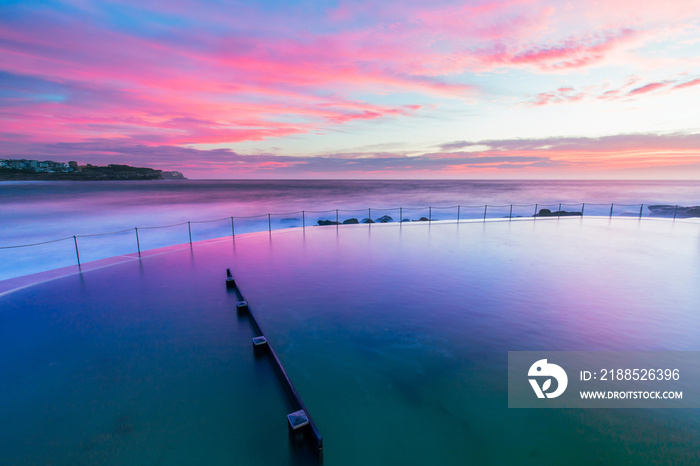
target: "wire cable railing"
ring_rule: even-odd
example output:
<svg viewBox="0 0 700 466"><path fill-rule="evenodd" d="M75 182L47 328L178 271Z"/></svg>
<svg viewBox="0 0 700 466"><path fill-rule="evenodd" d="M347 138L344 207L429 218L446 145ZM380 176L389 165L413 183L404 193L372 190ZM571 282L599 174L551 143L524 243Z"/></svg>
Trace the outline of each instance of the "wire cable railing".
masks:
<svg viewBox="0 0 700 466"><path fill-rule="evenodd" d="M696 207L682 207L675 205L651 206L647 204L554 203L538 204L498 204L379 208L350 209L305 210L244 216L231 216L214 219L187 221L172 224L144 226L103 233L83 234L25 244L0 246L0 250L34 247L73 239L75 258L80 271L85 261L81 261L80 254L79 239L99 239L104 237L134 232L136 252L131 245L131 254L136 253L140 258L142 251L142 238L139 231L171 228L188 225L188 240L191 247L198 233L208 239L230 236L235 241L237 224L256 219L261 220L267 219L266 225L259 223L247 228L248 232L256 232L299 227L358 224L422 222L447 221L467 221L508 220L528 218L535 220L539 218L584 217L584 215L599 217L644 217L644 208L646 204L649 210L647 217L661 216L676 220L681 208L685 219L689 210L693 210L693 217L700 217L700 211L696 216L693 209L700 209ZM211 226L203 233L195 231L194 239L192 225L216 224L225 221L230 224L230 231L226 232L219 227ZM171 237L161 239L158 247L145 248L150 249L184 243L178 242Z"/></svg>
<svg viewBox="0 0 700 466"><path fill-rule="evenodd" d="M40 242L25 244L8 246L4 246L0 247L0 249L11 249L29 247L33 246L37 246L47 244L63 241L73 238L72 236L68 237L57 239Z"/></svg>

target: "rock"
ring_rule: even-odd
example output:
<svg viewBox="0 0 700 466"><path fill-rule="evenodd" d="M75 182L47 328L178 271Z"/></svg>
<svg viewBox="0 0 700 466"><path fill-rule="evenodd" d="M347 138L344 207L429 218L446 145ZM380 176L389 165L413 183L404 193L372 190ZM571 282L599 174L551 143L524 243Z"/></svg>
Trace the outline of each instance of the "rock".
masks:
<svg viewBox="0 0 700 466"><path fill-rule="evenodd" d="M346 224L358 224L360 223L357 218L351 218L346 220L345 220L341 223Z"/></svg>
<svg viewBox="0 0 700 466"><path fill-rule="evenodd" d="M430 221L428 218L424 217L419 217L421 218L417 221L425 222Z"/></svg>
<svg viewBox="0 0 700 466"><path fill-rule="evenodd" d="M673 218L675 213L675 218L687 218L700 217L700 206L693 206L687 207L683 206L661 205L651 205L647 207L649 208L651 217L660 217Z"/></svg>
<svg viewBox="0 0 700 466"><path fill-rule="evenodd" d="M385 216L380 217L375 221L379 223L384 223L393 222L393 218L392 217L388 215L383 215Z"/></svg>
<svg viewBox="0 0 700 466"><path fill-rule="evenodd" d="M328 220L318 220L318 224L322 226L333 225L338 225L341 223L339 222Z"/></svg>
<svg viewBox="0 0 700 466"><path fill-rule="evenodd" d="M362 223L370 223L368 224L377 223L373 220L368 218L364 218L361 222Z"/></svg>
<svg viewBox="0 0 700 466"><path fill-rule="evenodd" d="M406 218L405 218L400 222L410 222L410 219Z"/></svg>
<svg viewBox="0 0 700 466"><path fill-rule="evenodd" d="M677 211L677 218L685 218L700 217L700 206L694 206L692 207L686 207L683 211L679 213ZM679 209L680 211L680 206Z"/></svg>
<svg viewBox="0 0 700 466"><path fill-rule="evenodd" d="M547 209L540 209L539 213L534 215L534 217L549 217L572 216L582 216L582 212L573 212L565 211L561 210L552 212L551 210Z"/></svg>
<svg viewBox="0 0 700 466"><path fill-rule="evenodd" d="M676 206L670 205L649 205L648 208L650 212L649 216L656 217L673 217L675 211L677 216ZM680 207L677 209L684 209L684 207Z"/></svg>

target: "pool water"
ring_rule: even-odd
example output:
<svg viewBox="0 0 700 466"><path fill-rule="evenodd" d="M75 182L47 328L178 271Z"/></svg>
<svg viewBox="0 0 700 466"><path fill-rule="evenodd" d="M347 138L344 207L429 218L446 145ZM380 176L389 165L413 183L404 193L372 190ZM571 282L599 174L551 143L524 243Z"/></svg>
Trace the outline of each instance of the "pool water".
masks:
<svg viewBox="0 0 700 466"><path fill-rule="evenodd" d="M1 464L319 464L310 452L290 445L286 424L291 407L267 360L254 357L250 322L235 313L236 296L224 287L225 269L229 267L324 437L323 465L483 464L688 464L698 460L700 416L696 410L575 410L520 410L507 408L507 352L518 350L697 350L700 331L700 223L645 219L566 218L465 223L330 226L252 234L214 241L47 282L0 296L0 341L4 356L0 361L0 409L6 421L0 427Z"/></svg>

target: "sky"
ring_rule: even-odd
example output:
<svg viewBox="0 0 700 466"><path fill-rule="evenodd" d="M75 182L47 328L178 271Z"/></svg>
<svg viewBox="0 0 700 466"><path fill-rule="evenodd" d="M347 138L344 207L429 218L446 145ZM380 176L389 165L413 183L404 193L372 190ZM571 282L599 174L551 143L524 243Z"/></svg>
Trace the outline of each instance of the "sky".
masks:
<svg viewBox="0 0 700 466"><path fill-rule="evenodd" d="M696 0L514 0L294 1L118 0L112 1L0 0L0 157L101 164L117 163L179 171L194 179L417 179L700 179L700 3Z"/></svg>

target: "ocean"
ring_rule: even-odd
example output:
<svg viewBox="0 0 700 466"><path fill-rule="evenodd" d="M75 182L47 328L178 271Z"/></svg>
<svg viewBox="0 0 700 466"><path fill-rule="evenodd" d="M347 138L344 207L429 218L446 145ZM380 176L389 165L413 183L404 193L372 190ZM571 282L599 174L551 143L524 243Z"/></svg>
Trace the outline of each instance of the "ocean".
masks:
<svg viewBox="0 0 700 466"><path fill-rule="evenodd" d="M580 211L584 202L586 215L609 215L611 204L615 204L614 215L639 216L640 204L700 205L700 181L460 181L456 180L398 181L289 180L275 181L187 181L65 182L0 182L0 216L3 226L0 234L0 276L0 280L75 265L76 257L74 235L78 236L77 240L82 263L114 256L134 254L139 246L143 250L242 233L314 225L321 219L335 221L337 208L339 221L388 215L396 222L400 216L411 221L423 217L437 220L475 219L484 217L483 205L488 204L487 218L533 215L536 207ZM17 248L7 247L55 241L48 244ZM139 227L139 245L136 239L135 227ZM649 212L645 206L641 213L646 216Z"/></svg>

